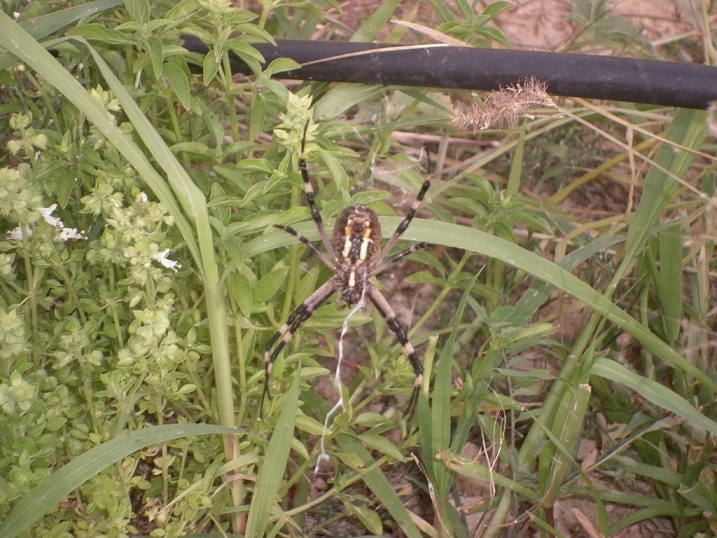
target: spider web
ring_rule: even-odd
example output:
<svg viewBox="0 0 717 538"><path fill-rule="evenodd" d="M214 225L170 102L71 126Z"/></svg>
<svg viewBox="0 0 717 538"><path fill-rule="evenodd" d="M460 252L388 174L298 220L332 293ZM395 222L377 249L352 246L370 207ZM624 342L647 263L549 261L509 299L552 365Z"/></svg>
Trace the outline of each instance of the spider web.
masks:
<svg viewBox="0 0 717 538"><path fill-rule="evenodd" d="M364 283L360 300L345 317L342 325L342 329L339 340L339 353L334 381L334 385L339 395L338 401L326 415L320 440L320 451L314 472L314 476L319 472L321 464L330 458L325 448L325 440L328 433L330 433L330 422L332 417L338 412L343 409L344 404L343 395L343 385L341 375L341 368L344 357L344 338L349 328L349 322L352 317L364 307L366 303L365 298L367 286L367 278L364 273Z"/></svg>

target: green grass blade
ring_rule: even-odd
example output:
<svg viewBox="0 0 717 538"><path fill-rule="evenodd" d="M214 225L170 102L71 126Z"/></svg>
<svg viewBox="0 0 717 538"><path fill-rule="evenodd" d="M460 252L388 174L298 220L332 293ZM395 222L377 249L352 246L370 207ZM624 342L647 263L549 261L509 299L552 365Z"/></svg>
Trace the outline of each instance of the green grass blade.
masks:
<svg viewBox="0 0 717 538"><path fill-rule="evenodd" d="M556 419L553 425L555 435L560 442L555 451L550 451L552 455L546 484L541 501L543 506L547 508L552 508L558 498L559 492L564 483L565 478L571 466L576 465L575 459L590 399L591 390L589 384L583 383L574 388L570 387L565 393L563 400L563 405L559 406Z"/></svg>
<svg viewBox="0 0 717 538"><path fill-rule="evenodd" d="M632 389L653 404L684 418L694 425L707 431L713 435L717 435L717 423L698 411L687 401L664 385L644 377L627 369L622 365L612 360L605 358L597 358L590 371L591 375L597 375Z"/></svg>
<svg viewBox="0 0 717 538"><path fill-rule="evenodd" d="M18 24L25 30L35 39L39 39L50 35L63 27L68 26L80 20L124 4L121 0L97 0L95 1L57 11L31 19L22 21Z"/></svg>
<svg viewBox="0 0 717 538"><path fill-rule="evenodd" d="M538 310L548 299L554 287L543 281L537 281L526 290L515 305L515 313L512 320L516 326L522 326L528 323ZM619 243L624 242L624 236L604 236L574 250L562 258L558 263L560 267L570 272L594 255L601 253Z"/></svg>
<svg viewBox="0 0 717 538"><path fill-rule="evenodd" d="M259 538L267 535L270 514L285 473L293 437L297 410L301 376L300 368L297 368L290 388L267 449L263 464L258 477L256 487L249 511L246 534L247 538Z"/></svg>
<svg viewBox="0 0 717 538"><path fill-rule="evenodd" d="M676 190L678 183L660 167L652 166L647 173L640 203L631 222L626 243L625 263L630 264L637 252L641 250L645 244L654 224ZM699 148L704 140L707 128L704 111L680 109L676 114L665 138L688 148ZM669 144L663 144L658 151L654 160L659 166L678 177L683 177L695 157L692 153ZM616 275L622 275L623 271L618 270Z"/></svg>
<svg viewBox="0 0 717 538"><path fill-rule="evenodd" d="M245 432L216 425L186 424L174 424L144 428L133 432L124 433L113 439L100 445L77 457L51 475L25 496L15 505L8 516L0 525L0 536L11 538L29 528L46 514L50 512L75 489L107 467L138 450L151 446L190 436L220 434L240 434Z"/></svg>
<svg viewBox="0 0 717 538"><path fill-rule="evenodd" d="M335 438L342 450L354 454L360 458L366 471L362 478L382 505L384 506L399 525L403 533L410 538L420 538L422 535L418 528L411 518L408 511L381 470L377 466L370 454L357 438L346 434L339 434Z"/></svg>
<svg viewBox="0 0 717 538"><path fill-rule="evenodd" d="M380 98L383 94L385 90L381 86L375 85L354 84L346 83L338 83L332 87L331 91L315 103L314 108L314 116L317 121L331 121L341 115L349 108L365 101Z"/></svg>
<svg viewBox="0 0 717 538"><path fill-rule="evenodd" d="M351 42L373 42L376 38L381 29L385 27L393 15L398 5L398 0L389 0L381 3L367 18L358 30L354 33L350 39Z"/></svg>
<svg viewBox="0 0 717 538"><path fill-rule="evenodd" d="M99 0L89 3L44 15L31 19L20 22L19 26L35 39L47 37L58 30L79 20L112 8L122 4L121 0ZM12 54L0 54L0 70L5 70L16 62L16 57Z"/></svg>
<svg viewBox="0 0 717 538"><path fill-rule="evenodd" d="M435 465L435 456L439 451L448 449L452 445L458 450L463 447L457 447L455 441L452 443L451 434L451 412L452 372L455 342L459 332L468 299L473 291L473 287L479 276L478 272L466 287L460 299L454 319L452 330L442 349L438 366L431 399L429 438L424 438L422 445L423 457L429 478L436 488L436 493L439 498L447 498L452 486L454 474L442 465Z"/></svg>
<svg viewBox="0 0 717 538"><path fill-rule="evenodd" d="M662 311L662 319L664 327L665 339L669 344L677 339L681 328L680 323L682 319L683 297L682 275L683 269L682 236L682 225L678 222L673 224L659 234L659 266L657 271L656 292Z"/></svg>
<svg viewBox="0 0 717 538"><path fill-rule="evenodd" d="M485 481L486 485L493 484L499 488L503 488L513 493L524 496L525 498L535 502L540 501L540 492L534 487L528 487L507 477L491 468L475 460L468 459L450 450L440 451L437 456L440 461L444 462L447 467L459 474L475 480Z"/></svg>

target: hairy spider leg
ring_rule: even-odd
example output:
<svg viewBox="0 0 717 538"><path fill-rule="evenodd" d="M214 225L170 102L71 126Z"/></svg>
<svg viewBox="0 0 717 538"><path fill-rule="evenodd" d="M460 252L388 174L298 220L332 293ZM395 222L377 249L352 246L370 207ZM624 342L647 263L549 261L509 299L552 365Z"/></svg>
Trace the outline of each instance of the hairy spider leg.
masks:
<svg viewBox="0 0 717 538"><path fill-rule="evenodd" d="M315 202L313 186L308 175L307 164L304 158L300 156L299 163L298 162L303 181L305 198L310 209L311 216L317 227L323 244L325 249L335 262L338 262L338 256L329 239L320 212L317 207ZM304 142L302 140L302 155L303 153L303 146Z"/></svg>
<svg viewBox="0 0 717 538"><path fill-rule="evenodd" d="M292 235L309 248L320 261L336 272L337 268L336 263L331 261L312 243L305 237L290 226L282 225L274 225L275 227L284 231Z"/></svg>
<svg viewBox="0 0 717 538"><path fill-rule="evenodd" d="M411 207L407 213L405 218L398 225L394 233L386 243L374 261L374 265L379 264L395 245L402 235L406 230L415 216L418 209L430 186L430 181L425 180L418 194Z"/></svg>
<svg viewBox="0 0 717 538"><path fill-rule="evenodd" d="M331 296L337 288L337 282L335 278L331 278L290 314L287 320L268 342L265 347L265 383L261 401L260 410L262 410L265 397L270 396L269 391L269 381L274 362L282 350L291 339L299 326L311 316L315 310Z"/></svg>
<svg viewBox="0 0 717 538"><path fill-rule="evenodd" d="M431 246L430 244L425 242L421 242L414 245L390 257L381 263L381 265L375 269L374 274L379 274L409 255L417 251L422 250Z"/></svg>
<svg viewBox="0 0 717 538"><path fill-rule="evenodd" d="M403 326L399 322L395 313L382 293L374 286L368 286L367 291L369 297L386 321L387 327L392 331L403 348L406 356L413 369L416 376L409 406L409 415L411 414L415 406L418 396L418 392L423 380L423 369L417 354L413 346L409 340L406 332Z"/></svg>

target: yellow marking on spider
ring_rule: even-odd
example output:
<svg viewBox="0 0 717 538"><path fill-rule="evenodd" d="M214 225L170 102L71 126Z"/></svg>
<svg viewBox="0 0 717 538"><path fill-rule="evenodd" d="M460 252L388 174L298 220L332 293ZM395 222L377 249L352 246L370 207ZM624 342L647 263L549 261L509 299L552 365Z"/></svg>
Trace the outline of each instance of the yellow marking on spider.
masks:
<svg viewBox="0 0 717 538"><path fill-rule="evenodd" d="M363 261L367 260L369 244L374 241L370 238L371 234L371 230L370 227L367 227L364 233L364 239L361 244L359 258Z"/></svg>
<svg viewBox="0 0 717 538"><path fill-rule="evenodd" d="M351 250L352 245L351 240L351 229L353 221L353 218L348 218L344 230L344 235L345 239L344 248L342 252L342 257L347 258Z"/></svg>

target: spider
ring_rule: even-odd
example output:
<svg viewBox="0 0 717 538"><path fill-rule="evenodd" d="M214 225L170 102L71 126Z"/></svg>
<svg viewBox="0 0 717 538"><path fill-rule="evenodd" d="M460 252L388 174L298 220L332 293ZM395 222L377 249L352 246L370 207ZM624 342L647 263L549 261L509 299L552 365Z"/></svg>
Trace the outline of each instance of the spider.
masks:
<svg viewBox="0 0 717 538"><path fill-rule="evenodd" d="M269 381L274 362L300 326L323 303L336 291L349 306L358 304L367 295L403 348L416 376L409 408L413 409L423 377L423 369L415 349L408 339L407 334L387 300L370 279L415 251L425 248L429 245L422 242L387 258L387 256L411 223L430 185L430 181L425 180L409 210L385 245L381 248L381 229L376 213L365 205L354 205L343 210L335 224L332 242L328 237L321 215L315 203L314 192L304 157L304 143L303 141L298 165L303 181L305 198L327 254L325 254L316 246L290 226L275 225L305 244L319 260L333 271L334 275L291 313L286 321L267 343L265 349L265 382L260 409L263 409L264 398L269 396Z"/></svg>

